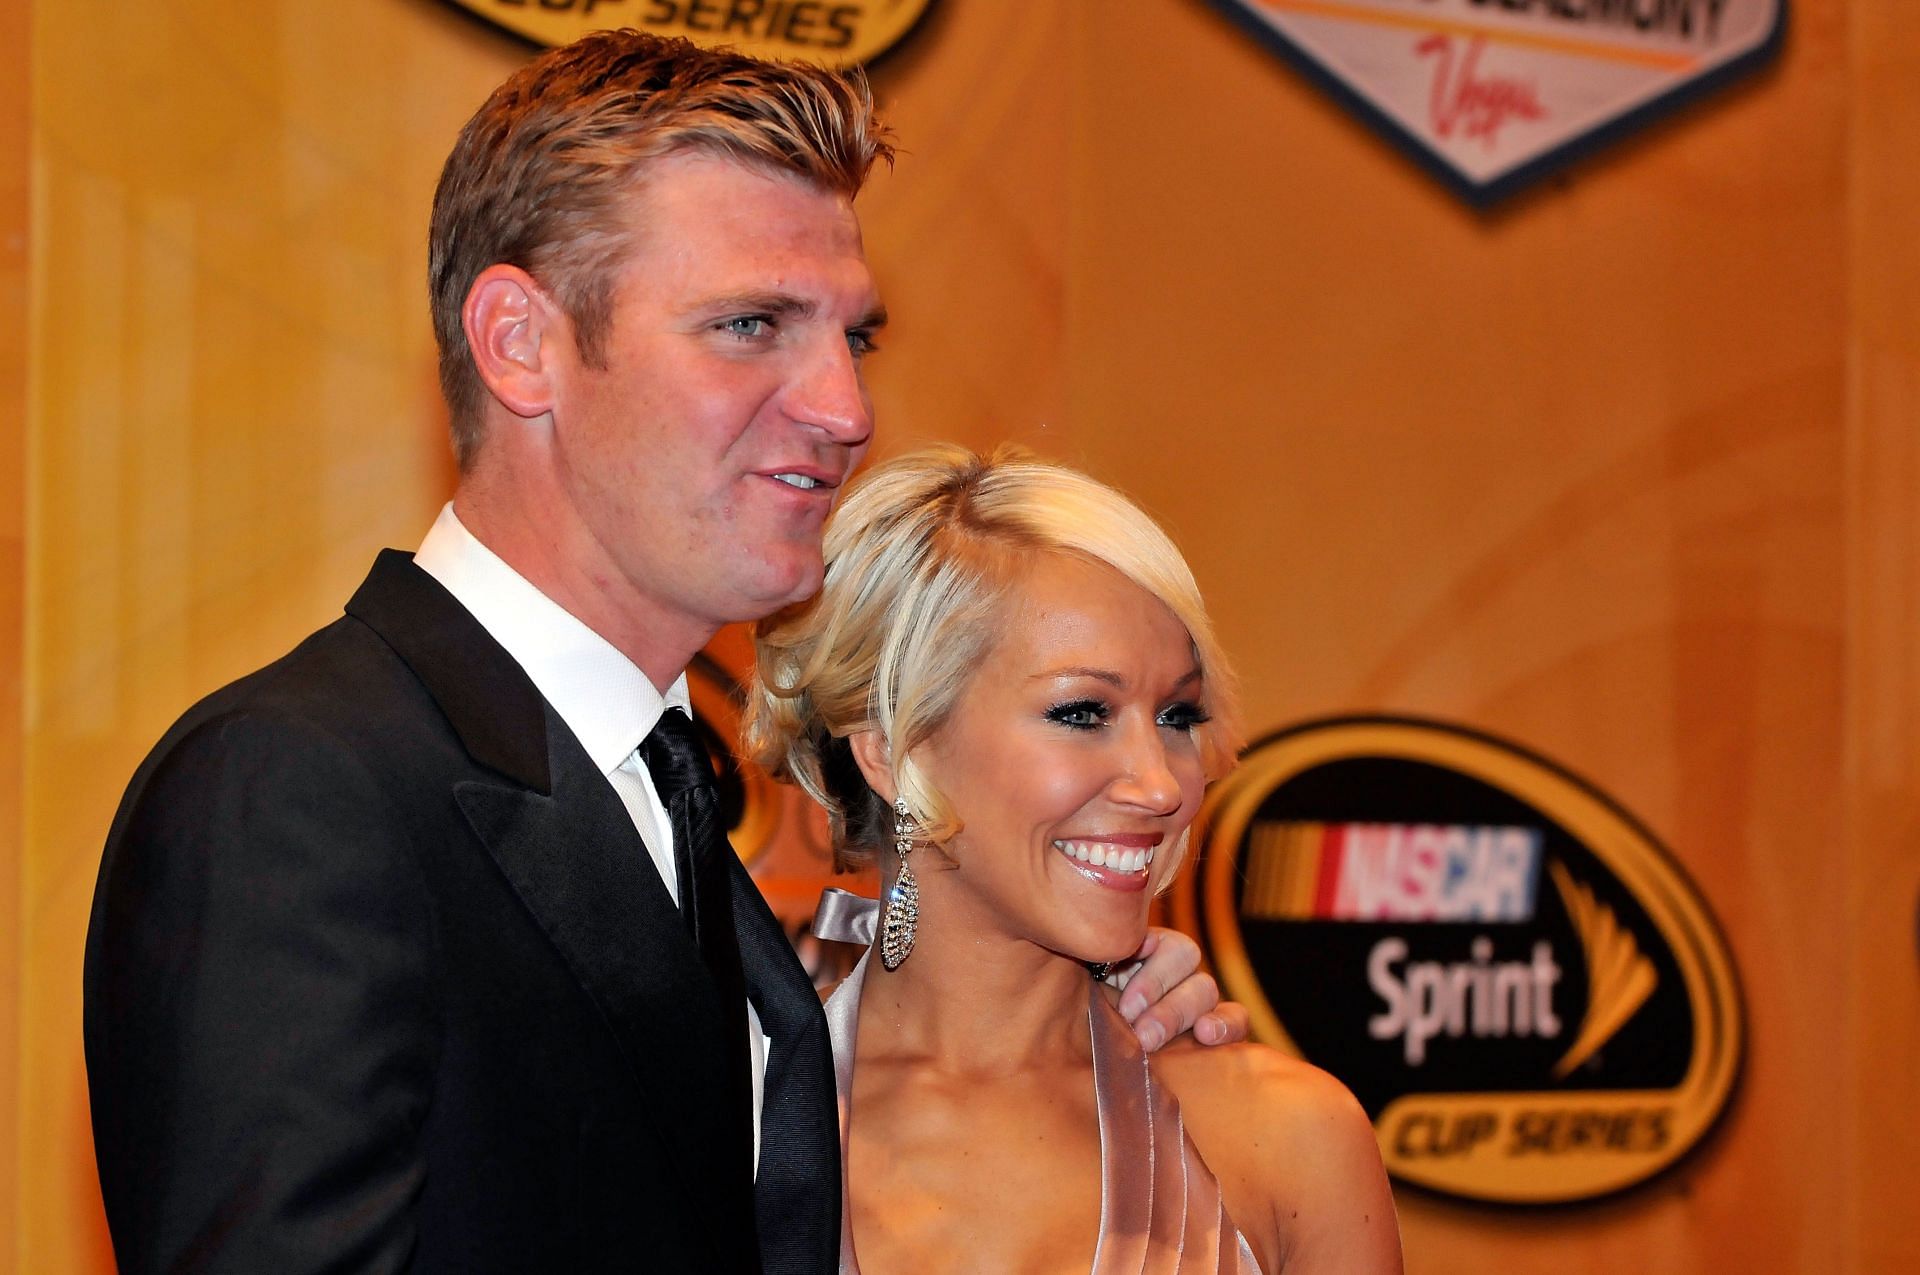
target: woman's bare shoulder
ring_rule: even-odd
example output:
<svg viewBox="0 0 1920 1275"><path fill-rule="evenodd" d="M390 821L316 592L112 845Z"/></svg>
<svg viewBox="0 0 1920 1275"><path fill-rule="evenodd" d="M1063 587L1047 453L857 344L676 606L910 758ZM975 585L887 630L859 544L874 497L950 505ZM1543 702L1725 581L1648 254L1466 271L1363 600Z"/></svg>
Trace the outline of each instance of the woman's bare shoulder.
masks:
<svg viewBox="0 0 1920 1275"><path fill-rule="evenodd" d="M1279 1125L1347 1118L1366 1120L1351 1092L1330 1074L1272 1046L1243 1041L1237 1045L1196 1045L1183 1037L1152 1056L1153 1073L1168 1083L1184 1105L1190 1102L1224 1102L1237 1110L1256 1110Z"/></svg>
<svg viewBox="0 0 1920 1275"><path fill-rule="evenodd" d="M1371 1123L1347 1087L1323 1069L1264 1045L1247 1042L1227 1046L1170 1048L1152 1056L1153 1073L1172 1088L1189 1118L1221 1117L1244 1126L1249 1134L1290 1147L1310 1146L1323 1150L1325 1141L1358 1142L1377 1160Z"/></svg>
<svg viewBox="0 0 1920 1275"><path fill-rule="evenodd" d="M1257 1243L1270 1271L1395 1273L1401 1270L1396 1218L1371 1121L1346 1086L1324 1070L1266 1046L1245 1042L1227 1047L1166 1049L1153 1056L1153 1073L1173 1090L1194 1143L1227 1192L1230 1211L1241 1220L1250 1200L1265 1217L1246 1217L1250 1240L1264 1220L1268 1243Z"/></svg>

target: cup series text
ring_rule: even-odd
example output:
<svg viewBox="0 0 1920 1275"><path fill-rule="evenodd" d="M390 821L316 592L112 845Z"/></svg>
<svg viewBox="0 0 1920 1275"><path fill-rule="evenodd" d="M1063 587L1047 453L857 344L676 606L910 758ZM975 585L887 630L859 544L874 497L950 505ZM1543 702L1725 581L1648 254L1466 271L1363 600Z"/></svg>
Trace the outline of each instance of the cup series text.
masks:
<svg viewBox="0 0 1920 1275"><path fill-rule="evenodd" d="M1415 1108L1398 1119L1387 1133L1393 1152L1402 1160L1439 1159L1470 1156L1482 1150L1510 1158L1588 1153L1652 1154L1663 1150L1671 1139L1673 1108L1669 1105L1607 1109L1572 1106L1534 1107L1516 1105L1451 1112Z"/></svg>
<svg viewBox="0 0 1920 1275"><path fill-rule="evenodd" d="M740 38L768 40L828 51L850 47L856 37L866 10L859 4L831 4L821 0L638 0L635 6L627 0L493 0L502 7L533 8L557 12L576 12L618 20L628 16L621 11L634 7L640 9L634 20L648 29Z"/></svg>

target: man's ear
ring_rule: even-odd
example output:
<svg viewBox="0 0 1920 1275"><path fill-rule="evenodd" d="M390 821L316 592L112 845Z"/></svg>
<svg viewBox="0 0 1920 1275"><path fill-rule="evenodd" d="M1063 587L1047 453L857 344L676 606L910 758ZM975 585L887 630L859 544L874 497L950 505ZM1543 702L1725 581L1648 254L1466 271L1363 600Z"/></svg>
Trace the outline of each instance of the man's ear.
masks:
<svg viewBox="0 0 1920 1275"><path fill-rule="evenodd" d="M527 272L511 265L496 264L479 273L468 292L462 311L463 328L477 373L494 398L515 415L529 419L549 413L556 399L554 376L569 333L562 312Z"/></svg>
<svg viewBox="0 0 1920 1275"><path fill-rule="evenodd" d="M853 757L869 787L890 806L896 797L889 745L880 730L870 728L854 732L847 737Z"/></svg>

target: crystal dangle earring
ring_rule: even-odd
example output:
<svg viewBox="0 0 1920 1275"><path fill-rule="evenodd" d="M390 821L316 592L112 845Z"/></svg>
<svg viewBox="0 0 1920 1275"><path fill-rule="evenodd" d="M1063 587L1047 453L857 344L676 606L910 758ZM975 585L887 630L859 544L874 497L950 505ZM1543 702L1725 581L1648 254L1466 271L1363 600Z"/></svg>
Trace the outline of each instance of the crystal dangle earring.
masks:
<svg viewBox="0 0 1920 1275"><path fill-rule="evenodd" d="M895 851L899 858L898 874L888 894L882 918L881 960L887 971L896 970L909 955L914 945L917 916L918 891L909 860L915 824L903 797L895 801Z"/></svg>

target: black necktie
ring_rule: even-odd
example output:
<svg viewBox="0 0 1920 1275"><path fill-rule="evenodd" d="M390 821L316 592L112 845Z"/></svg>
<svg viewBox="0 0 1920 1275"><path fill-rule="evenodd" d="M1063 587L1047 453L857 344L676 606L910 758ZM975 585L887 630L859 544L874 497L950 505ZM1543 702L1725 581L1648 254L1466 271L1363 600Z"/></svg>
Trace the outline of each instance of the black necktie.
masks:
<svg viewBox="0 0 1920 1275"><path fill-rule="evenodd" d="M751 1118L752 1089L745 1014L747 995L733 918L730 866L732 854L720 816L715 780L708 754L690 718L678 709L668 708L640 748L658 794L671 818L681 911L696 946L716 984L725 1017L723 1026L728 1045L728 1085L741 1115Z"/></svg>

